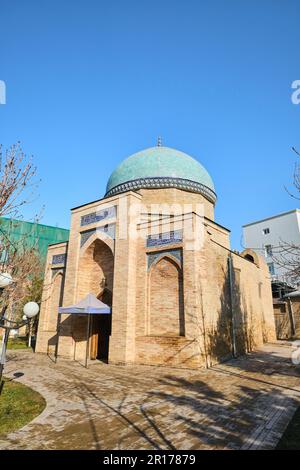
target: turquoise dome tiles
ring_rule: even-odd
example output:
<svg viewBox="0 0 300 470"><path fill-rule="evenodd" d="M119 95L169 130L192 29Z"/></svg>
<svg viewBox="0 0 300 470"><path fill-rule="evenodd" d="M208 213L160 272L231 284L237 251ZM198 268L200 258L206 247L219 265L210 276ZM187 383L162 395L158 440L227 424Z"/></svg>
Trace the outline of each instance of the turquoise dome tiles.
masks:
<svg viewBox="0 0 300 470"><path fill-rule="evenodd" d="M209 174L203 166L196 160L183 152L163 146L156 146L136 153L124 160L114 171L111 175L108 181L106 191L106 197L126 191L144 188L153 188L174 187L189 191L201 193L209 200L214 203L216 199L215 191L213 182Z"/></svg>

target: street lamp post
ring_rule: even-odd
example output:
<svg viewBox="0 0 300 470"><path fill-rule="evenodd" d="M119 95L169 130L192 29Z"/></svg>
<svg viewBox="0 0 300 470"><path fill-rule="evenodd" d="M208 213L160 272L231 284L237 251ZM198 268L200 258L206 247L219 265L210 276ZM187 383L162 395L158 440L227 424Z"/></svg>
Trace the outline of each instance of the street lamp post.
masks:
<svg viewBox="0 0 300 470"><path fill-rule="evenodd" d="M2 342L2 346L0 360L0 394L2 389L2 377L5 363L7 346L9 335L10 330L14 329L18 329L23 326L27 324L38 314L39 310L39 305L35 302L27 302L23 308L24 316L20 322L16 322L7 318L5 315L6 307L4 307L0 317L0 326L5 330ZM0 273L0 290L2 290L13 282L11 275L8 273Z"/></svg>
<svg viewBox="0 0 300 470"><path fill-rule="evenodd" d="M39 310L39 306L36 302L32 302L33 301L26 303L26 304L23 309L24 317L23 315L23 320L27 320L28 318L29 328L29 333L28 346L31 347L32 326L32 324L31 319L35 317L38 314Z"/></svg>

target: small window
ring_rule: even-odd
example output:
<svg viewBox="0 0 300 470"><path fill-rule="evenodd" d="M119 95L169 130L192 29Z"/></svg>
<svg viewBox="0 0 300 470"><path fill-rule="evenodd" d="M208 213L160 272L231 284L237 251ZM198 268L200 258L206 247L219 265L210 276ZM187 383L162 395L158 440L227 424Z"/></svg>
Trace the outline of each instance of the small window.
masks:
<svg viewBox="0 0 300 470"><path fill-rule="evenodd" d="M249 255L251 254L246 254L245 256L245 260L246 259L251 262L254 263L254 259L253 256Z"/></svg>
<svg viewBox="0 0 300 470"><path fill-rule="evenodd" d="M270 229L269 228L265 228L264 230L263 228L263 234L266 235L270 233Z"/></svg>
<svg viewBox="0 0 300 470"><path fill-rule="evenodd" d="M274 255L273 254L272 249L272 245L265 245L265 255L266 257Z"/></svg>
<svg viewBox="0 0 300 470"><path fill-rule="evenodd" d="M269 271L271 275L275 275L275 272L274 263L268 263L268 265Z"/></svg>

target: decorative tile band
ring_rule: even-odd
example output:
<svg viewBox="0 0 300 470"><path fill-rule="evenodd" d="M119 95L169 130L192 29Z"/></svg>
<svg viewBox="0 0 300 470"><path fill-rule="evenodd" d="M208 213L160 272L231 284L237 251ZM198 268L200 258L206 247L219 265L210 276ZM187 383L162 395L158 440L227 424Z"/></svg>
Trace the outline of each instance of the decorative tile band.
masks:
<svg viewBox="0 0 300 470"><path fill-rule="evenodd" d="M95 233L96 233L96 229L93 229L86 231L82 233L81 234L80 246L82 247L89 238Z"/></svg>
<svg viewBox="0 0 300 470"><path fill-rule="evenodd" d="M180 249L173 249L169 250L165 250L153 253L151 253L147 254L147 260L148 270L149 270L151 266L157 259L162 258L166 255L170 255L174 257L179 261L181 269L182 267L182 250Z"/></svg>
<svg viewBox="0 0 300 470"><path fill-rule="evenodd" d="M150 235L147 237L146 246L148 247L161 246L176 243L181 243L183 238L182 237L182 230L175 230L177 231L173 231L162 233L155 235Z"/></svg>
<svg viewBox="0 0 300 470"><path fill-rule="evenodd" d="M129 181L116 186L106 193L104 197L108 197L120 193L132 190L136 190L144 188L147 189L154 189L169 188L171 187L184 190L201 194L211 202L214 204L216 201L217 197L214 191L209 188L201 183L196 182L186 179L182 178L162 177L156 177L152 178L141 178Z"/></svg>
<svg viewBox="0 0 300 470"><path fill-rule="evenodd" d="M99 227L89 230L85 231L81 233L80 247L82 247L86 242L94 233L99 232L105 233L108 236L113 239L115 239L115 224L113 223L114 224L109 224Z"/></svg>
<svg viewBox="0 0 300 470"><path fill-rule="evenodd" d="M93 212L89 214L85 215L81 217L81 226L84 226L92 224L101 221L105 219L110 219L116 217L116 206L112 206L97 212Z"/></svg>
<svg viewBox="0 0 300 470"><path fill-rule="evenodd" d="M99 227L97 227L96 231L102 232L109 236L110 238L115 239L115 231L116 225L114 224L107 224L107 225Z"/></svg>
<svg viewBox="0 0 300 470"><path fill-rule="evenodd" d="M53 255L52 259L52 263L53 265L56 264L65 264L66 258L66 254L64 253L65 254L61 254Z"/></svg>

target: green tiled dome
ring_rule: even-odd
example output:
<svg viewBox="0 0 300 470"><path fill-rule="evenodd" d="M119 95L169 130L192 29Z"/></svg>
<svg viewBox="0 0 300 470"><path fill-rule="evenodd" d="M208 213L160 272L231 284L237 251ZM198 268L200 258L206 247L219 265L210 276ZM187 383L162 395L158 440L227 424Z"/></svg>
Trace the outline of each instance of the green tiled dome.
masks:
<svg viewBox="0 0 300 470"><path fill-rule="evenodd" d="M156 146L136 153L124 160L114 171L111 175L108 181L106 191L106 196L108 196L132 189L167 187L175 187L194 192L202 192L209 199L215 202L214 184L209 174L206 170L197 160L182 152L171 148L160 146Z"/></svg>

